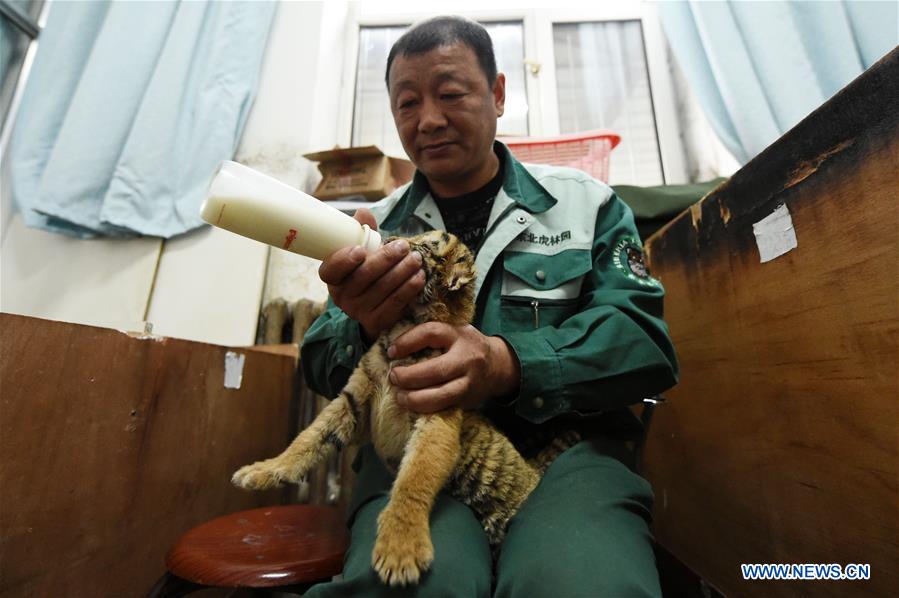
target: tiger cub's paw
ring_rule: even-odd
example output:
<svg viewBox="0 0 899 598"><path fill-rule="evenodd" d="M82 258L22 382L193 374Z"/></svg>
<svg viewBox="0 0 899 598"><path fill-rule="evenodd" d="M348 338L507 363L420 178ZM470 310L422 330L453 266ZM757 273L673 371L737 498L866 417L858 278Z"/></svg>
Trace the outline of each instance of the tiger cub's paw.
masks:
<svg viewBox="0 0 899 598"><path fill-rule="evenodd" d="M383 583L393 586L401 586L417 584L422 573L428 570L433 560L433 547L430 536L427 518L417 524L395 516L389 506L379 516L377 537L372 556L372 565Z"/></svg>
<svg viewBox="0 0 899 598"><path fill-rule="evenodd" d="M254 463L243 467L233 474L231 481L236 486L244 489L257 490L264 490L280 486L284 482L299 482L302 477L296 468L285 464L280 460L275 458Z"/></svg>

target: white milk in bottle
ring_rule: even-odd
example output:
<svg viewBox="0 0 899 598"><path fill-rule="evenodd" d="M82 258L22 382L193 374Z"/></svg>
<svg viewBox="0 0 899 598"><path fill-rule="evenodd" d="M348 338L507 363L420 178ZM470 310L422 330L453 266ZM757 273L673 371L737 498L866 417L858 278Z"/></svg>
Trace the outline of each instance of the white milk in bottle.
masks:
<svg viewBox="0 0 899 598"><path fill-rule="evenodd" d="M213 225L285 250L321 260L342 247L360 245L370 252L381 246L380 234L327 204L275 179L236 162L224 161L212 182L200 212L203 220Z"/></svg>

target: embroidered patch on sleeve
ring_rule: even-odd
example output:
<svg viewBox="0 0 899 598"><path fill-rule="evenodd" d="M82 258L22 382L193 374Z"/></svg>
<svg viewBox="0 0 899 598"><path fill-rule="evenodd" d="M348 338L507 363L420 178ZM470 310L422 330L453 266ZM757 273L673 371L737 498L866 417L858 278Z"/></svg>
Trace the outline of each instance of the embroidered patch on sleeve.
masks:
<svg viewBox="0 0 899 598"><path fill-rule="evenodd" d="M649 286L660 287L660 282L651 276L645 264L643 250L639 241L632 237L625 237L618 242L613 251L613 261L616 267L628 278L643 285Z"/></svg>

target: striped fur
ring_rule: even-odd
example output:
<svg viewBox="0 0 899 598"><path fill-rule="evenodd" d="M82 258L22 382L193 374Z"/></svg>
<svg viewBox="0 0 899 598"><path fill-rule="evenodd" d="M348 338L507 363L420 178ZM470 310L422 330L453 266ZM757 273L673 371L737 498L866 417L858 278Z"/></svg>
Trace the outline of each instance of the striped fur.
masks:
<svg viewBox="0 0 899 598"><path fill-rule="evenodd" d="M343 390L280 456L243 467L231 479L240 488L265 489L287 482L297 482L336 447L371 441L383 462L397 474L388 504L379 516L377 538L371 562L384 583L392 585L415 584L434 559L429 529L429 514L438 493L443 487L475 512L494 550L501 542L509 521L536 485L549 462L577 439L561 438L529 462L524 459L509 440L480 414L455 408L423 416L404 409L395 402L395 389L387 382L391 366L416 363L437 354L433 349L391 363L385 352L395 339L414 326L431 320L457 325L470 324L474 314L474 261L470 251L451 234L438 231L426 233L409 239L412 250L421 253L426 276L426 285L403 319L384 333L363 357Z"/></svg>

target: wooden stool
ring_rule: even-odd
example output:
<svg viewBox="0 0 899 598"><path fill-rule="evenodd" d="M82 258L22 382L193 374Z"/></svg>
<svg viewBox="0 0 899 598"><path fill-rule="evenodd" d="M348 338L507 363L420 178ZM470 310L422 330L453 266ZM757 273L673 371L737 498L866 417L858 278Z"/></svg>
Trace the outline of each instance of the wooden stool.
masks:
<svg viewBox="0 0 899 598"><path fill-rule="evenodd" d="M342 570L344 555L349 544L349 535L342 510L334 507L320 507L304 505L289 505L262 508L238 512L203 523L184 534L169 551L165 560L167 571L149 593L152 598L180 596L208 587L231 588L255 588L299 593L316 583L328 580Z"/></svg>

